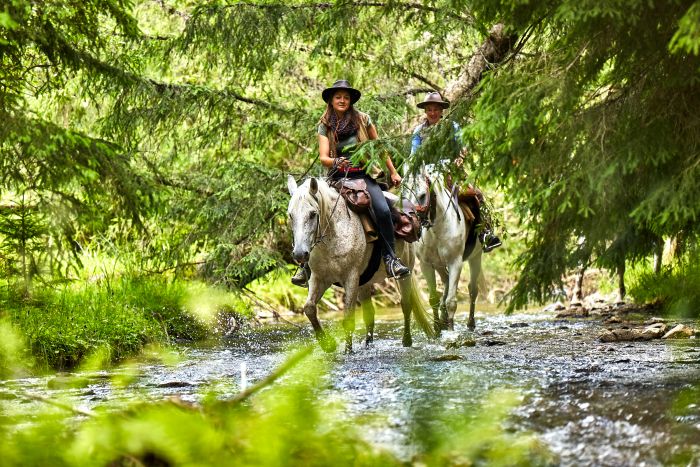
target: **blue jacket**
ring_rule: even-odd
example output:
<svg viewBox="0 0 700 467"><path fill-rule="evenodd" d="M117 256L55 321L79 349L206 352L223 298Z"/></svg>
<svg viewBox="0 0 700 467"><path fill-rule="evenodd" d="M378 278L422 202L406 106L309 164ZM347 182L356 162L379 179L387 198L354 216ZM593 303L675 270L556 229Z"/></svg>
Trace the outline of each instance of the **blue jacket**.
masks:
<svg viewBox="0 0 700 467"><path fill-rule="evenodd" d="M413 133L412 139L411 156L417 151L418 147L422 144L423 138L422 131L426 126L427 122L424 122L414 128ZM461 129L457 123L453 121L452 123L454 128L455 134L455 141L460 144L460 139Z"/></svg>

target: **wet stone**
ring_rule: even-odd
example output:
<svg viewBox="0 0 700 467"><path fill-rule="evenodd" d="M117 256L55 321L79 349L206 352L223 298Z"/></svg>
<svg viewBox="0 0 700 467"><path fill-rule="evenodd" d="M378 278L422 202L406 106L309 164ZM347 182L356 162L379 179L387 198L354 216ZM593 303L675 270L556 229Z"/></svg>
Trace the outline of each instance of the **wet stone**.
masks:
<svg viewBox="0 0 700 467"><path fill-rule="evenodd" d="M162 388L178 388L189 387L193 386L193 384L188 382L180 381L172 381L163 383L157 385L157 387Z"/></svg>
<svg viewBox="0 0 700 467"><path fill-rule="evenodd" d="M461 360L465 359L462 356L454 354L445 354L429 358L430 361L440 362L449 361Z"/></svg>
<svg viewBox="0 0 700 467"><path fill-rule="evenodd" d="M566 309L566 307L560 302L555 302L543 308L542 312L551 312L560 311Z"/></svg>
<svg viewBox="0 0 700 467"><path fill-rule="evenodd" d="M520 328L527 327L530 325L527 323L521 322L517 322L515 323L511 323L509 326L509 327L514 328Z"/></svg>
<svg viewBox="0 0 700 467"><path fill-rule="evenodd" d="M492 339L487 339L485 340L480 342L481 345L488 346L496 346L507 345L507 343L503 341Z"/></svg>
<svg viewBox="0 0 700 467"><path fill-rule="evenodd" d="M459 335L449 341L445 345L446 349L455 349L465 347L472 347L476 345L476 342L474 338L470 333L466 335Z"/></svg>
<svg viewBox="0 0 700 467"><path fill-rule="evenodd" d="M662 323L657 323L642 329L640 328L631 328L625 327L617 329L609 329L601 334L598 338L601 342L612 342L635 341L646 341L661 338L666 330L666 325Z"/></svg>
<svg viewBox="0 0 700 467"><path fill-rule="evenodd" d="M673 328L663 335L662 339L679 338L688 338L694 335L695 331L691 328L682 324L679 324Z"/></svg>
<svg viewBox="0 0 700 467"><path fill-rule="evenodd" d="M558 313L554 316L557 318L568 318L589 317L589 310L585 308L577 307L572 307L568 309Z"/></svg>

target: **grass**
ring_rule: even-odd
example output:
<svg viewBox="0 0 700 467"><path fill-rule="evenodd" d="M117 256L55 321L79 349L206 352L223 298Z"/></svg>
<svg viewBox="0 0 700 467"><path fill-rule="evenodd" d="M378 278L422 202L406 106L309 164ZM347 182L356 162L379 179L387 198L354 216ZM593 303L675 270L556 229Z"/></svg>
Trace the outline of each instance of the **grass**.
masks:
<svg viewBox="0 0 700 467"><path fill-rule="evenodd" d="M695 318L700 317L700 253L695 251L672 264L665 266L658 275L648 268L638 273L629 292L638 302L660 302L665 313L682 318Z"/></svg>
<svg viewBox="0 0 700 467"><path fill-rule="evenodd" d="M2 298L2 313L24 336L30 353L36 360L38 367L60 369L73 368L88 356L98 352L106 354L108 361L117 362L137 353L150 343L169 343L175 340L196 341L213 335L219 312L246 314L251 312L233 295L197 282L169 281L162 277L134 277L122 276L111 283L83 282L54 289L46 288L33 292L29 298L7 291Z"/></svg>

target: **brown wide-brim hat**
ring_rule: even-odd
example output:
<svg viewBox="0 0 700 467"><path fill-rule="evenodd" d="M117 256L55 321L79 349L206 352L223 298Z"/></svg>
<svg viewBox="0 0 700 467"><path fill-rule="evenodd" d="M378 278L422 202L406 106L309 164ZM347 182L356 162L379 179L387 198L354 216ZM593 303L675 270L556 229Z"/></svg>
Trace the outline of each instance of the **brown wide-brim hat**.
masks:
<svg viewBox="0 0 700 467"><path fill-rule="evenodd" d="M436 92L429 92L426 96L423 102L418 103L416 107L423 109L429 104L437 104L444 109L448 108L450 104L442 99L440 93Z"/></svg>
<svg viewBox="0 0 700 467"><path fill-rule="evenodd" d="M347 80L336 80L332 86L323 90L322 95L323 99L327 104L335 92L339 90L344 90L349 92L351 99L351 103L353 104L359 100L361 96L361 94L359 90L352 88Z"/></svg>

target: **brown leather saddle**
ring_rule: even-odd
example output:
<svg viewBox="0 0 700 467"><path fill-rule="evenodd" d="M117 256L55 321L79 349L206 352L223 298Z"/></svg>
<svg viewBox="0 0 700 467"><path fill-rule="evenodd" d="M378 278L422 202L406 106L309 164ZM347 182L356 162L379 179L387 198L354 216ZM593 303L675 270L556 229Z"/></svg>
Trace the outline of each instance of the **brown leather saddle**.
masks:
<svg viewBox="0 0 700 467"><path fill-rule="evenodd" d="M343 179L330 183L346 201L348 208L357 213L360 217L368 243L378 240L378 234L371 210L371 198L364 179ZM406 199L400 199L396 203L392 199L387 198L391 213L395 237L410 243L419 240L421 233L421 225L415 205Z"/></svg>

